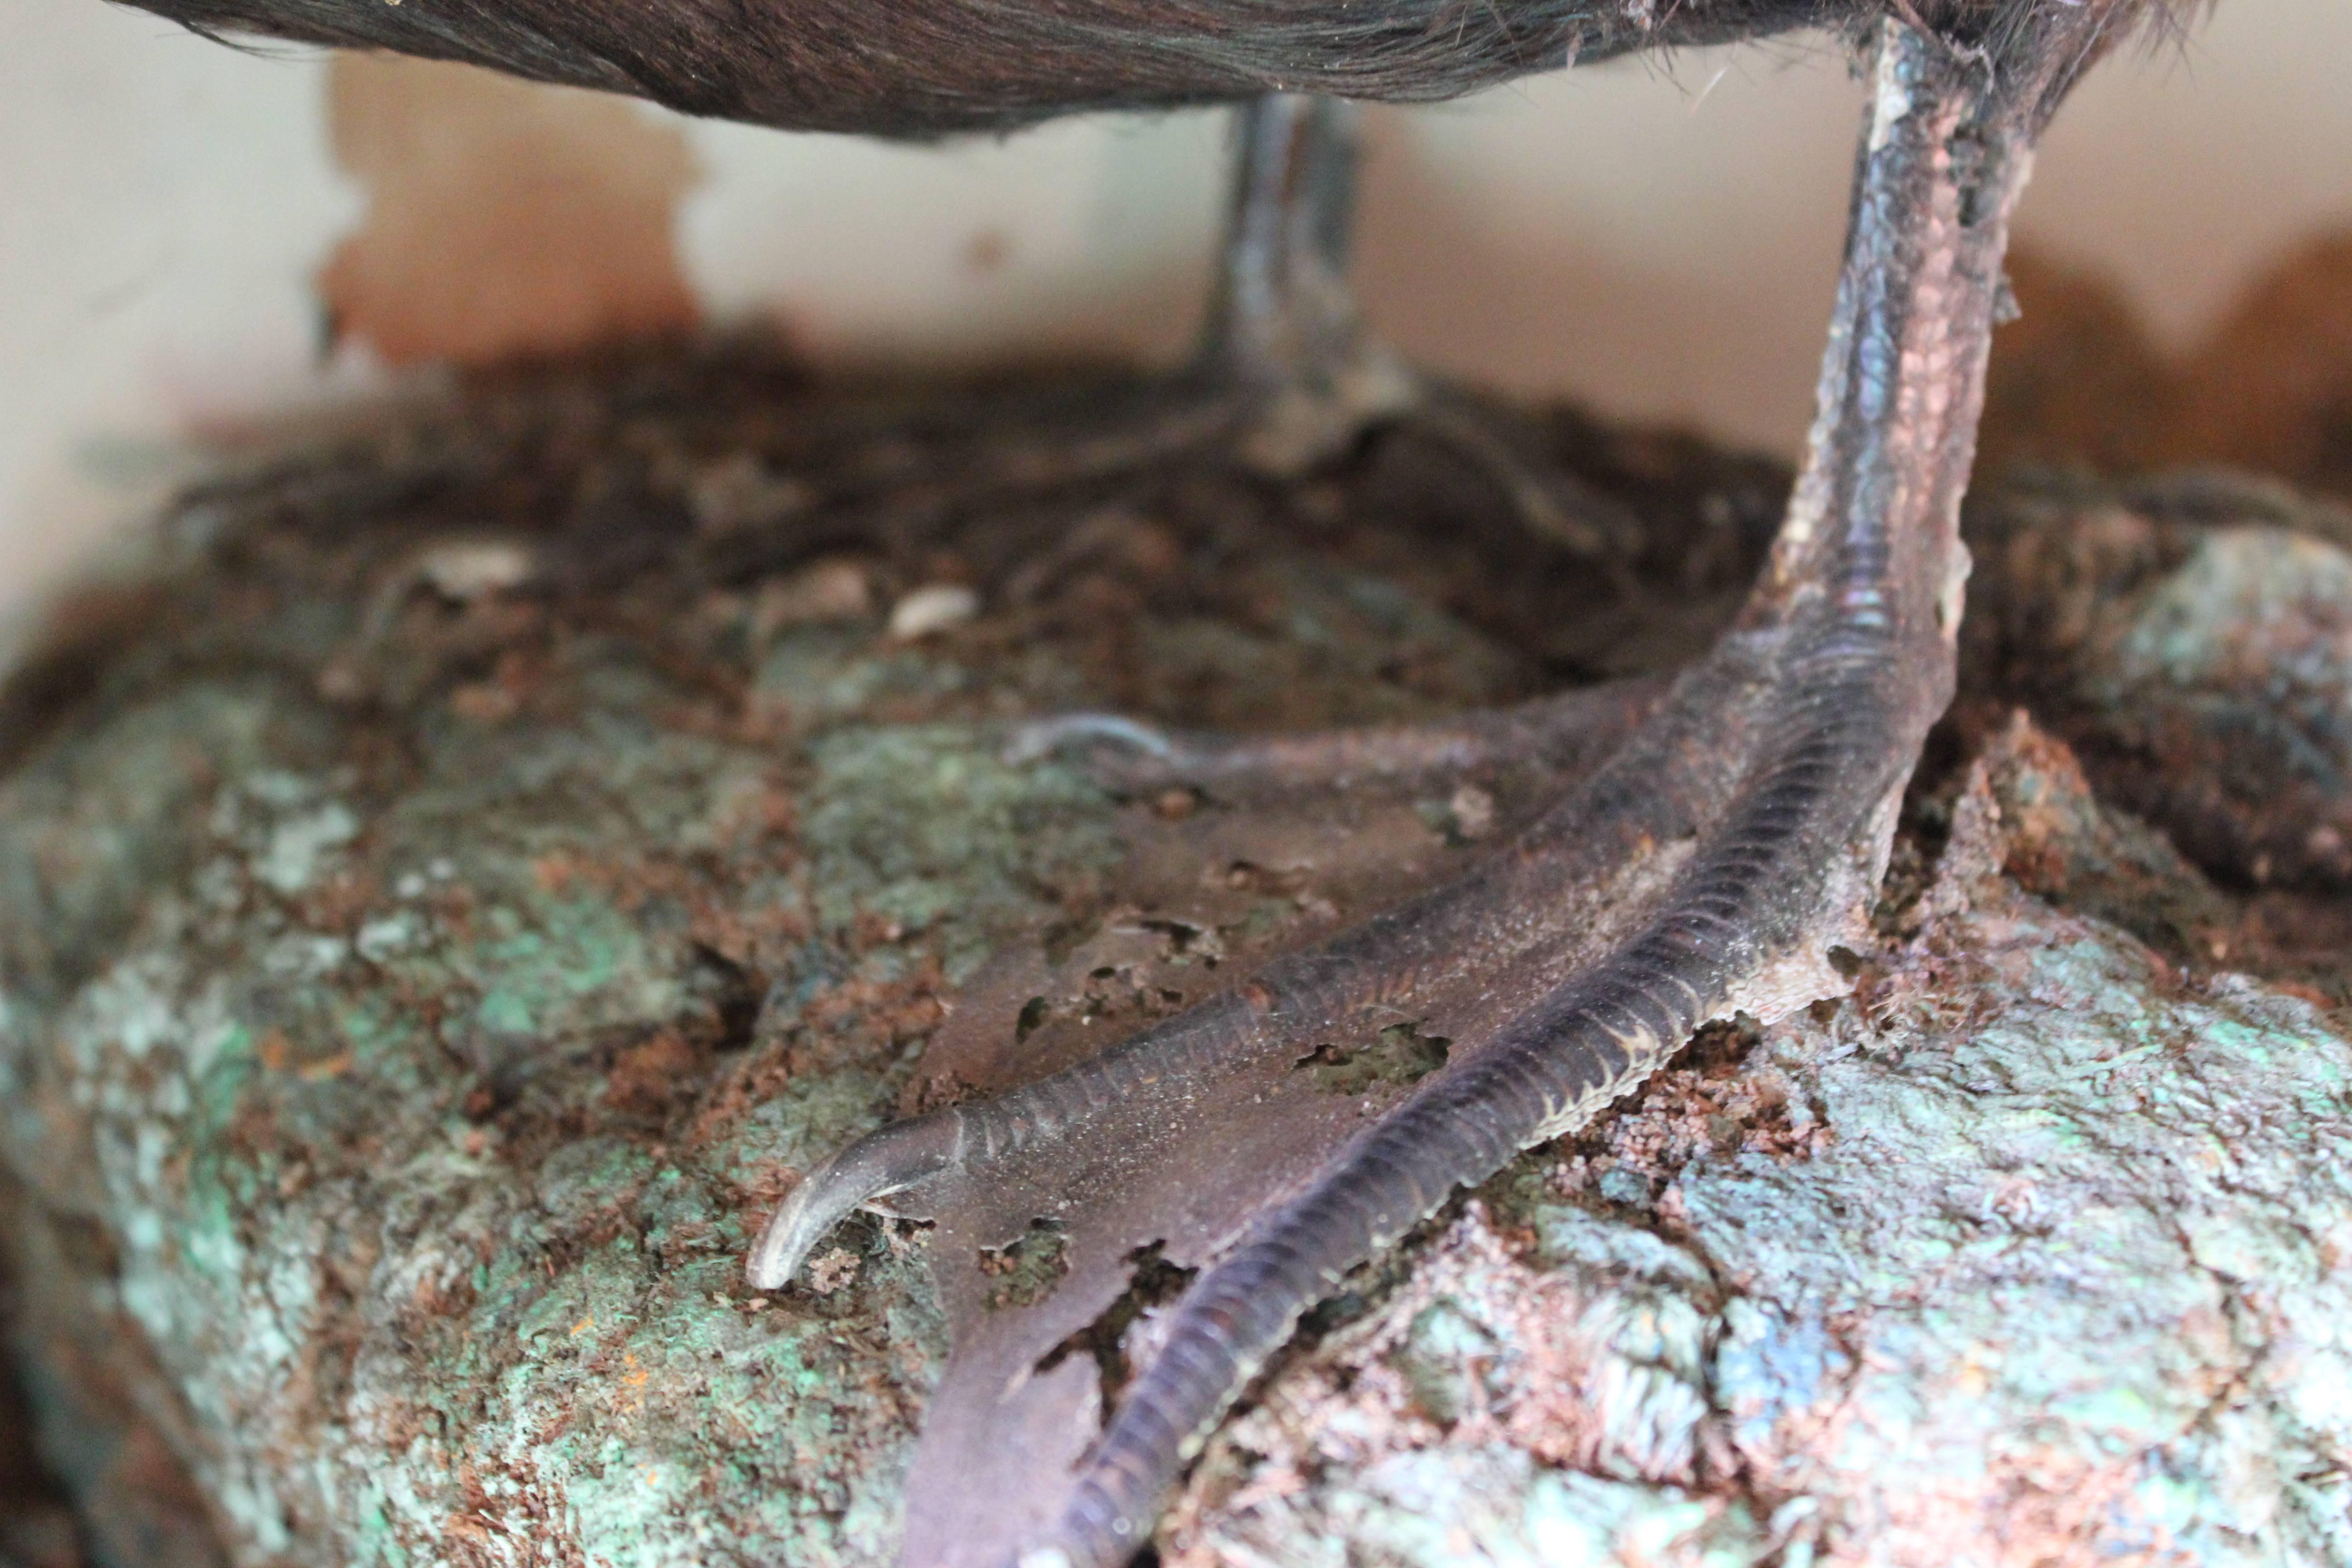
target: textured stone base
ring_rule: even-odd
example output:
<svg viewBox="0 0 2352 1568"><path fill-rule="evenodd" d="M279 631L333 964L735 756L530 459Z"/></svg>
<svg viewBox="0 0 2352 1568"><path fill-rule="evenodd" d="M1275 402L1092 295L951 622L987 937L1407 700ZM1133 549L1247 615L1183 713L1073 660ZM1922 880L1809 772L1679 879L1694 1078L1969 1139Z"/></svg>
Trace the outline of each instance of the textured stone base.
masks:
<svg viewBox="0 0 2352 1568"><path fill-rule="evenodd" d="M1776 510L1769 468L1559 419L1541 432L1582 479L1646 522L1645 603L1618 597L1610 572L1516 536L1460 458L1391 437L1336 475L1276 488L1207 460L976 499L955 487L974 442L720 363L490 389L216 488L172 521L191 554L164 592L89 600L79 635L11 689L0 773L0 1122L24 1355L48 1458L83 1504L89 1552L104 1563L869 1563L892 1552L902 1467L942 1349L908 1226L861 1221L805 1288L762 1299L740 1282L744 1244L801 1169L893 1111L959 986L1016 933L1055 933L1115 891L1131 823L1223 809L1213 798L1121 803L1070 766L1002 762L1003 718L1085 705L1199 724L1290 726L1427 715L1528 694L1561 675L1668 665L1711 633ZM1979 689L1919 795L1855 996L1765 1035L1713 1034L1618 1116L1525 1159L1354 1285L1214 1442L1162 1537L1184 1563L2347 1563L2352 1543L2352 1070L2334 895L2217 891L2151 831L2096 805L2068 753ZM1300 919L1313 879L1273 890L1250 920ZM1460 814L1440 790L1423 816L1436 857Z"/></svg>

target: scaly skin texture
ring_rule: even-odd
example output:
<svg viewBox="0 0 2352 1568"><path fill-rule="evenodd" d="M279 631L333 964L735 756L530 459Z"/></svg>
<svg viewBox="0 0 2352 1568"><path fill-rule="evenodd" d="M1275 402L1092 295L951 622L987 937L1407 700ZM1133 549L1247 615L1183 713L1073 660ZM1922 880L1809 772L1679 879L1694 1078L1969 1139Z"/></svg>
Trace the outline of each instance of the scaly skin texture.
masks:
<svg viewBox="0 0 2352 1568"><path fill-rule="evenodd" d="M2215 897L2175 853L2091 800L2066 750L2018 719L1938 795L1951 826L1932 881L1893 901L1889 942L1864 963L1852 1003L1703 1043L1607 1124L1488 1184L1420 1255L1395 1294L1292 1357L1257 1405L1213 1440L1161 1543L1167 1562L1337 1565L1360 1554L1407 1563L1547 1563L2000 1564L2110 1560L2200 1565L2337 1562L2348 1548L2352 1351L2339 1325L2352 1279L2338 1237L2352 1227L2352 1173L2332 1153L2352 1124L2343 1019L2231 974L2172 989L2178 970L2102 922L2024 894L1999 868L2034 864L2061 901L2081 892L2134 915ZM2135 895L2116 902L2095 885L2119 838L2140 839ZM2242 1482L2207 1487L2203 1466L2242 1440L2268 1456Z"/></svg>
<svg viewBox="0 0 2352 1568"><path fill-rule="evenodd" d="M1828 968L1883 867L1895 795L1950 688L1960 563L1957 535L2008 224L2033 139L2113 18L2087 12L1969 41L1885 26L1857 170L1854 216L1811 449L1771 565L1741 622L1592 776L1476 873L1262 972L1182 1016L1006 1097L893 1128L849 1151L798 1189L752 1260L755 1282L781 1286L838 1215L877 1197L942 1221L941 1266L959 1349L927 1427L907 1553L919 1565L1027 1560L1112 1565L1133 1552L1183 1463L1308 1307L1464 1184L1484 1181L1517 1150L1575 1127L1651 1072L1701 1023L1739 1010L1769 1019L1842 988ZM996 1457L1052 1440L1051 1402L1076 1391L1043 1377L1064 1319L1034 1310L1024 1330L994 1297L957 1289L959 1239L970 1229L1001 1235L1027 1212L1069 1230L1066 1247L1142 1248L1202 1272L1066 1483L1043 1460L1016 1474ZM1307 1059L1321 1033L1366 1028L1381 1017L1412 1019L1454 1042L1453 1059L1351 1139L1290 1107L1295 1083L1211 1088L1250 1062ZM1242 1152L1244 1118L1281 1123L1290 1160ZM1229 1213L1182 1219L1185 1186L1206 1182ZM1184 1133L1195 1100L1213 1091L1232 1109ZM1300 1163L1337 1131L1345 1145Z"/></svg>

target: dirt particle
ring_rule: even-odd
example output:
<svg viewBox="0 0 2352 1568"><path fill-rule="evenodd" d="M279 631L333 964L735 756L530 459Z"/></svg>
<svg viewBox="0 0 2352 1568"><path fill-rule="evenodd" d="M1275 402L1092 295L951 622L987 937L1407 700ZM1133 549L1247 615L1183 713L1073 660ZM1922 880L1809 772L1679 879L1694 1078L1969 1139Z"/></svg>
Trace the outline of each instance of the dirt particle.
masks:
<svg viewBox="0 0 2352 1568"><path fill-rule="evenodd" d="M831 1296L854 1281L860 1268L860 1258L845 1249L835 1247L816 1258L809 1265L807 1274L810 1289L819 1296Z"/></svg>
<svg viewBox="0 0 2352 1568"><path fill-rule="evenodd" d="M1492 831L1496 818L1496 801L1487 791L1473 784L1465 783L1458 787L1450 797L1448 805L1456 830L1464 838L1475 841Z"/></svg>
<svg viewBox="0 0 2352 1568"><path fill-rule="evenodd" d="M1402 1087L1412 1084L1445 1064L1450 1040L1421 1035L1418 1023L1402 1023L1381 1029L1372 1042L1357 1047L1328 1043L1300 1061L1319 1090L1334 1094L1360 1096L1381 1083Z"/></svg>
<svg viewBox="0 0 2352 1568"><path fill-rule="evenodd" d="M982 1248L977 1261L980 1271L995 1281L984 1299L990 1310L1028 1307L1045 1299L1068 1272L1066 1238L1059 1225L1043 1218L1033 1221L1027 1234L1002 1248Z"/></svg>
<svg viewBox="0 0 2352 1568"><path fill-rule="evenodd" d="M866 568L854 561L835 559L819 562L788 576L770 580L761 586L751 610L753 631L762 642L790 626L861 620L871 613L873 594Z"/></svg>
<svg viewBox="0 0 2352 1568"><path fill-rule="evenodd" d="M468 682L451 692L449 702L451 710L456 716L470 723L484 725L501 723L514 717L520 710L520 702L516 693L495 681Z"/></svg>
<svg viewBox="0 0 2352 1568"><path fill-rule="evenodd" d="M456 539L435 544L419 554L415 574L436 593L454 603L464 604L490 594L510 591L525 585L537 574L537 562L530 549L518 542L494 539Z"/></svg>
<svg viewBox="0 0 2352 1568"><path fill-rule="evenodd" d="M889 636L900 641L916 641L967 623L976 616L980 607L978 595L971 589L961 584L935 584L918 588L902 596L893 606L888 618Z"/></svg>
<svg viewBox="0 0 2352 1568"><path fill-rule="evenodd" d="M964 249L964 259L967 269L977 276L987 277L1002 269L1011 257L1013 249L1012 242L1002 231L992 227L980 230L971 236Z"/></svg>
<svg viewBox="0 0 2352 1568"><path fill-rule="evenodd" d="M665 1110L683 1085L695 1075L698 1063L695 1050L679 1034L665 1029L620 1053L606 1077L607 1101L621 1110L635 1113L657 1113Z"/></svg>

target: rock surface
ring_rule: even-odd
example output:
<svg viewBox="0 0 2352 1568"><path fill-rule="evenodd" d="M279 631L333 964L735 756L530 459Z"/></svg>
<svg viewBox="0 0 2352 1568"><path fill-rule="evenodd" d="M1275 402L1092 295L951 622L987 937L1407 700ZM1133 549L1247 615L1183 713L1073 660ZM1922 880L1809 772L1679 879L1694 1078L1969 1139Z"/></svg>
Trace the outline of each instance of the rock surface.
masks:
<svg viewBox="0 0 2352 1568"><path fill-rule="evenodd" d="M2127 486L2100 486L2053 476L2004 487L1991 505L1976 507L1971 542L1980 561L1968 638L1983 683L2022 694L2082 751L2103 791L2165 826L2180 846L2210 868L2244 880L2352 882L2352 511L2229 473L2189 472Z"/></svg>
<svg viewBox="0 0 2352 1568"><path fill-rule="evenodd" d="M923 1046L989 954L1100 899L1139 822L1216 809L1214 799L1120 801L1071 766L1003 762L1003 717L1087 704L1199 724L1303 725L1429 714L1677 657L1728 603L1776 500L1769 469L1561 424L1554 446L1654 529L1649 609L1610 597L1610 573L1468 527L1495 498L1458 459L1393 438L1336 478L1275 488L1205 462L976 496L957 488L976 436L833 404L730 365L488 392L200 496L174 522L191 555L169 594L106 599L12 690L0 779L0 1131L22 1352L48 1461L79 1499L97 1563L870 1563L890 1556L905 1458L942 1349L909 1226L863 1224L794 1291L761 1299L740 1283L744 1244L796 1174L918 1089ZM2098 805L2063 746L1995 708L1921 796L1853 998L1764 1035L1713 1034L1615 1118L1526 1158L1351 1285L1213 1446L1161 1540L1184 1563L2345 1563L2352 1551L2352 1090L2342 950L2282 941L2342 918L2335 904L2216 889L2148 830ZM933 586L972 590L978 613L894 638L890 608ZM1433 855L1462 826L1451 785L1424 814Z"/></svg>

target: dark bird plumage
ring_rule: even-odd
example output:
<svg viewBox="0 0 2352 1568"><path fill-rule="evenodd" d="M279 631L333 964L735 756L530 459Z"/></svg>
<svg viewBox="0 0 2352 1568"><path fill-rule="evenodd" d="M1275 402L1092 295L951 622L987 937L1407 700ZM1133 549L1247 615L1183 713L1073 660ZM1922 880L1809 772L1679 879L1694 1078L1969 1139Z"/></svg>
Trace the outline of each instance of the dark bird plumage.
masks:
<svg viewBox="0 0 2352 1568"><path fill-rule="evenodd" d="M465 61L537 79L633 94L694 114L801 129L903 137L1011 128L1080 110L1169 108L1287 91L1396 102L1444 100L1515 77L1646 49L1691 47L1822 27L1856 36L1881 15L1916 16L1953 40L1997 39L2049 0L131 0L206 34L245 34ZM2089 6L2123 15L2137 5Z"/></svg>

